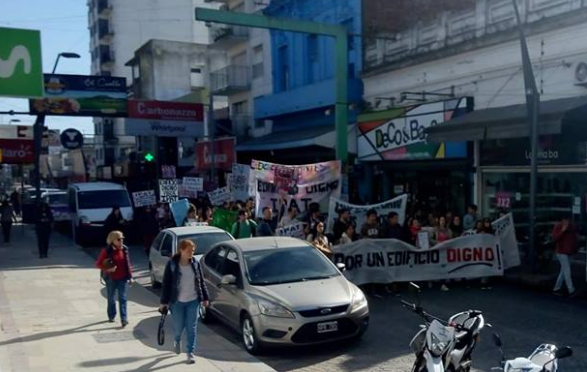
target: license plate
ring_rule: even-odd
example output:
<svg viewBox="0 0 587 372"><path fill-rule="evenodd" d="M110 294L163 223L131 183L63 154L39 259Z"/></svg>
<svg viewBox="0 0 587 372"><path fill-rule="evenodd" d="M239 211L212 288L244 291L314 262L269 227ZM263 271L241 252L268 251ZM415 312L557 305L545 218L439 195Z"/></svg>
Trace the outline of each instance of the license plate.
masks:
<svg viewBox="0 0 587 372"><path fill-rule="evenodd" d="M317 332L320 333L336 332L338 329L338 322L336 321L332 321L330 322L318 323L317 326Z"/></svg>

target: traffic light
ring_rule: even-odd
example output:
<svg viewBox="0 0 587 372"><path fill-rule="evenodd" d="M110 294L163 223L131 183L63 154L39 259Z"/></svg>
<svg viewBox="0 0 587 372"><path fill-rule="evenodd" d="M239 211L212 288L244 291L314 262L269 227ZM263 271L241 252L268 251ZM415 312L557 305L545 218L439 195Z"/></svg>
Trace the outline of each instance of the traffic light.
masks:
<svg viewBox="0 0 587 372"><path fill-rule="evenodd" d="M148 152L144 155L144 157L145 161L151 163L149 162L153 162L155 158L154 157L152 153Z"/></svg>

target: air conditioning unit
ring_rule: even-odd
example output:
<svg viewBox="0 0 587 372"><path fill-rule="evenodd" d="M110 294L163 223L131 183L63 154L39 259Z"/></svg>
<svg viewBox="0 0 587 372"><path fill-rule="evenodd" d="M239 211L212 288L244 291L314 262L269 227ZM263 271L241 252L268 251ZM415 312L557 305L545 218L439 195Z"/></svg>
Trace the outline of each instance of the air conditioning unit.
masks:
<svg viewBox="0 0 587 372"><path fill-rule="evenodd" d="M579 62L576 67L575 72L575 84L576 86L580 86L587 87L587 63L583 62Z"/></svg>

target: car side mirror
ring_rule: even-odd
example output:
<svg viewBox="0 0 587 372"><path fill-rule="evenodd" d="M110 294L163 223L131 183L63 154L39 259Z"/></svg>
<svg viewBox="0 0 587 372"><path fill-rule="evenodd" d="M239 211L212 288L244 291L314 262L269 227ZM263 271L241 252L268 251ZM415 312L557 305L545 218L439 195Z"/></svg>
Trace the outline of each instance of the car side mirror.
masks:
<svg viewBox="0 0 587 372"><path fill-rule="evenodd" d="M569 346L566 346L561 348L556 351L555 356L557 359L561 359L569 357L573 355L573 351L572 350Z"/></svg>
<svg viewBox="0 0 587 372"><path fill-rule="evenodd" d="M224 275L221 280L221 284L224 285L236 285L237 281L237 278L233 275Z"/></svg>
<svg viewBox="0 0 587 372"><path fill-rule="evenodd" d="M346 265L343 263L338 263L337 262L336 267L342 272L346 270Z"/></svg>

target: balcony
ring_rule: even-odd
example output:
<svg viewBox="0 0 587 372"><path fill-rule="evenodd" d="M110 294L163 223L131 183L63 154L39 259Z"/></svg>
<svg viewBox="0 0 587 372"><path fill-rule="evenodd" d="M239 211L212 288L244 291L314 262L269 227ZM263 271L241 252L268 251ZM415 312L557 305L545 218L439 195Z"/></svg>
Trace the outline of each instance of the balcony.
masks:
<svg viewBox="0 0 587 372"><path fill-rule="evenodd" d="M97 11L99 15L109 13L112 9L112 7L109 0L97 0Z"/></svg>
<svg viewBox="0 0 587 372"><path fill-rule="evenodd" d="M251 84L251 69L247 66L237 66L231 65L211 73L211 86L212 92L216 95L230 95L250 90Z"/></svg>
<svg viewBox="0 0 587 372"><path fill-rule="evenodd" d="M100 63L101 65L114 63L114 53L111 47L107 45L100 45L99 48L99 57Z"/></svg>
<svg viewBox="0 0 587 372"><path fill-rule="evenodd" d="M233 47L239 44L247 41L249 37L249 31L247 27L240 26L212 25L210 32L211 42L214 48L221 48L221 49Z"/></svg>
<svg viewBox="0 0 587 372"><path fill-rule="evenodd" d="M104 19L99 19L97 24L98 28L98 38L101 40L105 38L110 38L113 34L112 29L111 31L110 23L108 20Z"/></svg>

